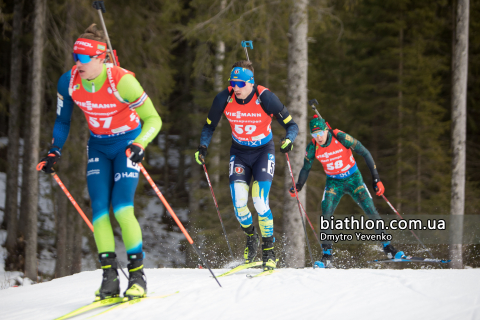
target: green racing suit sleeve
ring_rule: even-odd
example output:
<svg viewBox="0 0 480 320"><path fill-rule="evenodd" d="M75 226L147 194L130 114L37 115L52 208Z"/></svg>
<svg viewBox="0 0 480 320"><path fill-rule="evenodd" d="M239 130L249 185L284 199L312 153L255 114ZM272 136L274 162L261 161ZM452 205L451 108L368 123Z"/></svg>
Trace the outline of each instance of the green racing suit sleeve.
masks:
<svg viewBox="0 0 480 320"><path fill-rule="evenodd" d="M139 136L134 141L135 143L139 143L145 148L156 136L160 130L162 125L162 121L151 100L148 96L144 103L135 110L143 122L142 130ZM125 101L130 102L135 101L143 95L144 90L136 78L132 74L127 74L121 78L117 86L117 89L120 95Z"/></svg>
<svg viewBox="0 0 480 320"><path fill-rule="evenodd" d="M300 189L302 188L306 181L313 164L315 158L316 146L313 142L309 141L311 142L307 145L306 152L304 159L304 164L300 172L299 177L297 183L297 185L301 186Z"/></svg>

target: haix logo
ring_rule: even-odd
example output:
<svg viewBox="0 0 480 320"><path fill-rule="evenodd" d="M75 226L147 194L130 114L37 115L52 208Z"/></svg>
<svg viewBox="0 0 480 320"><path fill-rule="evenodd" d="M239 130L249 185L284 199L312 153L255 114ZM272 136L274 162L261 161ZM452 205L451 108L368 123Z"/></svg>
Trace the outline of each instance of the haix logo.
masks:
<svg viewBox="0 0 480 320"><path fill-rule="evenodd" d="M122 178L138 178L138 172L124 172L121 174Z"/></svg>
<svg viewBox="0 0 480 320"><path fill-rule="evenodd" d="M114 177L115 182L119 181L122 178L138 178L138 173L136 172L124 172L122 173L116 173Z"/></svg>
<svg viewBox="0 0 480 320"><path fill-rule="evenodd" d="M103 104L93 103L90 101L83 102L85 101L79 101L75 100L75 103L79 106L85 108L90 111L94 108L100 109L104 109L115 108L118 106L115 103L111 104Z"/></svg>
<svg viewBox="0 0 480 320"><path fill-rule="evenodd" d="M75 45L81 45L86 47L93 48L92 44L87 42L81 41L77 41L76 40Z"/></svg>
<svg viewBox="0 0 480 320"><path fill-rule="evenodd" d="M327 158L327 159L331 156L342 152L342 149L337 150L332 152L326 152L323 154L317 156L317 158Z"/></svg>
<svg viewBox="0 0 480 320"><path fill-rule="evenodd" d="M238 112L226 112L227 117L228 116L235 117L238 119L240 119L243 117L260 117L262 116L261 113L243 113L240 111L236 111Z"/></svg>

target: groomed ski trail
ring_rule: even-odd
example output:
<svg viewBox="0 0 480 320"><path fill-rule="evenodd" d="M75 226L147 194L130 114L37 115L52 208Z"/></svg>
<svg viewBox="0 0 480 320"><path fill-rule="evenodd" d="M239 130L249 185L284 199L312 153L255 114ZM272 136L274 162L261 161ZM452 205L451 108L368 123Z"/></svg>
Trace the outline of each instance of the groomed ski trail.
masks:
<svg viewBox="0 0 480 320"><path fill-rule="evenodd" d="M162 295L180 291L179 293L164 299L145 300L124 310L113 311L94 319L241 319L252 317L259 319L354 319L358 320L375 319L403 320L408 319L480 319L480 269L452 270L448 269L420 270L351 269L347 270L333 269L284 269L267 277L247 279L245 274L253 271L246 270L230 276L220 278L223 288L219 288L206 269L146 269L149 295ZM101 269L58 279L41 284L0 290L1 319L54 319L92 301L94 293L101 281ZM72 319L85 319L104 310L97 310ZM122 294L128 281L120 276ZM217 270L213 272L218 275L228 270Z"/></svg>

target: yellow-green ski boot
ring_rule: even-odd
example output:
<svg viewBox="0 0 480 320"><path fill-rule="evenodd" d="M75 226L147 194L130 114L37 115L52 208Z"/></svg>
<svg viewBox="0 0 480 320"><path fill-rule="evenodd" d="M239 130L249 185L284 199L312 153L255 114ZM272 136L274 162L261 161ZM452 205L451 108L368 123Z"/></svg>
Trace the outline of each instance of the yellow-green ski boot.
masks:
<svg viewBox="0 0 480 320"><path fill-rule="evenodd" d="M107 252L99 254L99 258L103 272L103 277L102 281L101 286L95 293L95 301L97 301L114 297L118 297L120 292L120 283L118 275L117 268L116 254L113 252Z"/></svg>
<svg viewBox="0 0 480 320"><path fill-rule="evenodd" d="M255 227L252 225L247 228L242 228L244 231L247 237L246 248L245 246L244 254L245 264L249 263L254 262L255 258L256 257L259 245L259 237L255 230Z"/></svg>
<svg viewBox="0 0 480 320"><path fill-rule="evenodd" d="M132 255L127 255L130 262L127 266L129 273L129 281L127 289L124 294L124 301L146 297L147 291L146 277L144 273L143 258L143 254L136 254ZM140 259L136 259L137 257L141 257Z"/></svg>
<svg viewBox="0 0 480 320"><path fill-rule="evenodd" d="M270 270L274 270L276 267L276 260L274 250L274 238L273 236L265 238L262 238L263 242L262 247L263 254L262 252L263 267L264 272L265 271Z"/></svg>

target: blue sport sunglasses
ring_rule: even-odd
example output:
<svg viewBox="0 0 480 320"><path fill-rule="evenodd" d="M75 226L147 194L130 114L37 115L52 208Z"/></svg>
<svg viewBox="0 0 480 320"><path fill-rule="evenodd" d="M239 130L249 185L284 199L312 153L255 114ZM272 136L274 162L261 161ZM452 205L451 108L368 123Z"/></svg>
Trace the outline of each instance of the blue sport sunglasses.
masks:
<svg viewBox="0 0 480 320"><path fill-rule="evenodd" d="M233 89L236 86L238 86L238 88L242 88L246 86L246 82L242 81L230 81L230 84Z"/></svg>
<svg viewBox="0 0 480 320"><path fill-rule="evenodd" d="M82 54L72 53L74 61L76 62L79 61L83 64L84 64L88 63L92 61L92 58L95 58L103 54L105 52L103 52L97 55L91 56Z"/></svg>
<svg viewBox="0 0 480 320"><path fill-rule="evenodd" d="M311 133L312 137L315 138L318 136L323 136L325 133L325 131L323 130L319 131L318 131L314 133Z"/></svg>

